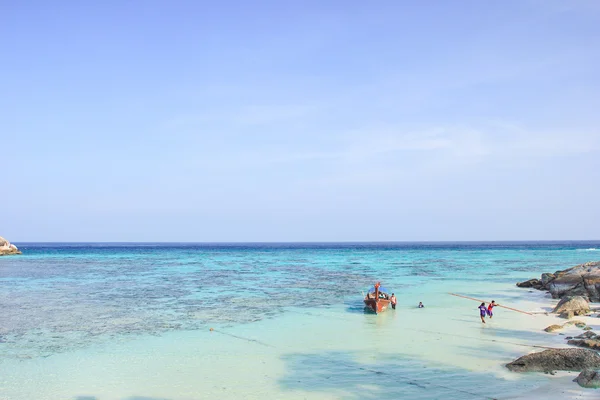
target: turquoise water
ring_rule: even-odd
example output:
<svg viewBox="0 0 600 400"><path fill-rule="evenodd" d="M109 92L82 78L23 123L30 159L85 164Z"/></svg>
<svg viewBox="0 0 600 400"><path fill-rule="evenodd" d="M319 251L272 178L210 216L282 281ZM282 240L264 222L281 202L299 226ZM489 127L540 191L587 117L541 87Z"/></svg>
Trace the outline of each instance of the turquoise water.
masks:
<svg viewBox="0 0 600 400"><path fill-rule="evenodd" d="M209 394L227 398L257 398L265 395L289 398L367 398L411 393L407 398L484 398L490 393L504 394L528 390L544 382L538 377L518 381L501 370L499 361L520 355L519 350L500 343L491 347L483 342L469 348L465 334L482 340L490 336L509 341L533 342L539 335L518 331L521 315L504 315L510 330L494 320L483 332L470 302L446 296L449 290L473 296L495 296L496 301L526 301L527 297L542 296L514 288L514 282L600 258L600 242L572 242L562 243L298 244L200 245L185 244L19 244L24 256L0 258L0 399L27 399L34 398L91 400L116 399L201 399ZM377 280L399 296L399 310L376 316L363 313L362 293ZM486 367L498 373L485 394L479 388ZM424 301L426 313L416 314L411 305ZM418 381L429 376L439 377L426 382ZM440 338L440 325L448 332ZM477 367L477 359L490 359Z"/></svg>

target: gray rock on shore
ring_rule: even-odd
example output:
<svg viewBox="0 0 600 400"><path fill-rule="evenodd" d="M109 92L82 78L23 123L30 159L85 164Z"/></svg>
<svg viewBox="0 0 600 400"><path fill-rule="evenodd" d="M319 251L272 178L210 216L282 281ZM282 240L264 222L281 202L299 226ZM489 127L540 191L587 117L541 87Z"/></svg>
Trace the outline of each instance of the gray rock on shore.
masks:
<svg viewBox="0 0 600 400"><path fill-rule="evenodd" d="M553 273L546 273L542 274L541 279L533 279L523 282L517 283L517 287L531 287L540 290L546 290L550 292L553 298L562 298L566 296L581 296L586 298L593 302L600 302L600 261L595 261L575 266L571 268Z"/></svg>
<svg viewBox="0 0 600 400"><path fill-rule="evenodd" d="M560 314L560 317L565 318L571 318L574 316L584 315L591 312L588 301L584 297L580 296L564 296L559 302L552 312L555 313Z"/></svg>
<svg viewBox="0 0 600 400"><path fill-rule="evenodd" d="M510 370L516 372L550 372L558 370L565 371L581 371L587 369L595 369L600 368L600 356L597 352L586 349L549 349L541 352L533 353L523 356L505 366Z"/></svg>
<svg viewBox="0 0 600 400"><path fill-rule="evenodd" d="M0 256L7 255L22 254L14 244L12 244L7 240L2 237L0 237Z"/></svg>
<svg viewBox="0 0 600 400"><path fill-rule="evenodd" d="M600 350L600 340L598 340L594 338L590 338L588 339L574 339L568 340L568 344L580 347L596 350L596 351Z"/></svg>
<svg viewBox="0 0 600 400"><path fill-rule="evenodd" d="M594 350L600 350L600 336L590 330L589 330L581 334L568 340L568 344L580 347L587 348Z"/></svg>
<svg viewBox="0 0 600 400"><path fill-rule="evenodd" d="M534 278L526 281L515 284L519 287L526 288L534 288L540 290L544 290L544 286L540 280Z"/></svg>
<svg viewBox="0 0 600 400"><path fill-rule="evenodd" d="M587 331L575 337L575 339L595 339L597 336L597 334L591 331Z"/></svg>
<svg viewBox="0 0 600 400"><path fill-rule="evenodd" d="M582 371L574 381L578 383L581 386L587 388L600 388L600 373L596 371L587 369Z"/></svg>

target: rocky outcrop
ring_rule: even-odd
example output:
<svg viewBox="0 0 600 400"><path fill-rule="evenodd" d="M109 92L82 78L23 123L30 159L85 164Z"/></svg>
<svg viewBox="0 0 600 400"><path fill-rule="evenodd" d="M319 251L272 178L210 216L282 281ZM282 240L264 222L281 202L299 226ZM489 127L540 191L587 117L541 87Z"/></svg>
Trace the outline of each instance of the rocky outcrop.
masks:
<svg viewBox="0 0 600 400"><path fill-rule="evenodd" d="M581 371L585 369L593 369L600 368L600 356L597 352L586 349L549 349L541 352L533 353L523 356L505 366L510 370L516 372L550 372L558 370L565 371Z"/></svg>
<svg viewBox="0 0 600 400"><path fill-rule="evenodd" d="M579 265L563 271L547 284L548 288L553 298L561 298L565 296L581 295L586 297L593 301L600 301L600 262L590 262L588 263Z"/></svg>
<svg viewBox="0 0 600 400"><path fill-rule="evenodd" d="M22 254L14 244L12 244L7 240L2 237L0 237L0 256L5 255Z"/></svg>
<svg viewBox="0 0 600 400"><path fill-rule="evenodd" d="M591 331L587 331L567 341L568 344L580 347L587 348L595 350L600 350L600 337L595 333Z"/></svg>
<svg viewBox="0 0 600 400"><path fill-rule="evenodd" d="M594 302L600 301L600 261L596 261L575 266L571 268L553 273L546 273L542 274L541 279L533 279L516 284L520 287L530 287L541 290L546 290L550 292L553 298L562 298L566 296L582 296Z"/></svg>
<svg viewBox="0 0 600 400"><path fill-rule="evenodd" d="M519 287L526 288L534 288L539 290L543 290L544 289L543 285L541 281L537 279L530 279L530 280L522 282L515 284Z"/></svg>
<svg viewBox="0 0 600 400"><path fill-rule="evenodd" d="M597 334L591 331L587 331L575 337L575 339L593 339L597 337Z"/></svg>
<svg viewBox="0 0 600 400"><path fill-rule="evenodd" d="M560 317L567 318L571 318L574 316L584 315L591 312L588 301L584 297L580 296L569 296L562 298L552 312L555 313L560 314Z"/></svg>
<svg viewBox="0 0 600 400"><path fill-rule="evenodd" d="M600 388L600 373L593 370L587 369L582 371L574 381L578 383L581 386L587 388Z"/></svg>
<svg viewBox="0 0 600 400"><path fill-rule="evenodd" d="M600 340L594 339L572 339L567 342L570 345L596 350L596 351L600 350Z"/></svg>
<svg viewBox="0 0 600 400"><path fill-rule="evenodd" d="M561 325L556 324L548 326L548 327L543 330L550 333L551 333L564 328L567 327L574 325L579 328L587 328L587 327L586 323L578 320L571 320L573 321L568 321Z"/></svg>

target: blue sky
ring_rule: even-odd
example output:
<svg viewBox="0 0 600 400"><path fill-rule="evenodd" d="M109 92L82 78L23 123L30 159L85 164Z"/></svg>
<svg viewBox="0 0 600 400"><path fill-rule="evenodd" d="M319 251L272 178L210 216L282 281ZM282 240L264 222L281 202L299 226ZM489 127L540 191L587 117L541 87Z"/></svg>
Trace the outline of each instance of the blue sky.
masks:
<svg viewBox="0 0 600 400"><path fill-rule="evenodd" d="M0 1L0 51L3 57L0 78L0 164L2 168L0 234L13 241L317 241L600 239L597 226L600 216L600 2L545 0L421 2L381 1L256 1L114 1L94 2Z"/></svg>

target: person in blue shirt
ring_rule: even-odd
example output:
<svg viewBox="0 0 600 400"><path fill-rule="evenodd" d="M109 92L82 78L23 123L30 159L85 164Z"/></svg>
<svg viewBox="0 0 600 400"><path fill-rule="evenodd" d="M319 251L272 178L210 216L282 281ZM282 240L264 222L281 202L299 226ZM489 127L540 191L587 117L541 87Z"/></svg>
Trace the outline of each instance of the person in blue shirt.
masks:
<svg viewBox="0 0 600 400"><path fill-rule="evenodd" d="M485 323L485 318L487 313L487 309L485 305L485 303L480 303L482 304L478 307L480 311L480 315L482 323Z"/></svg>

